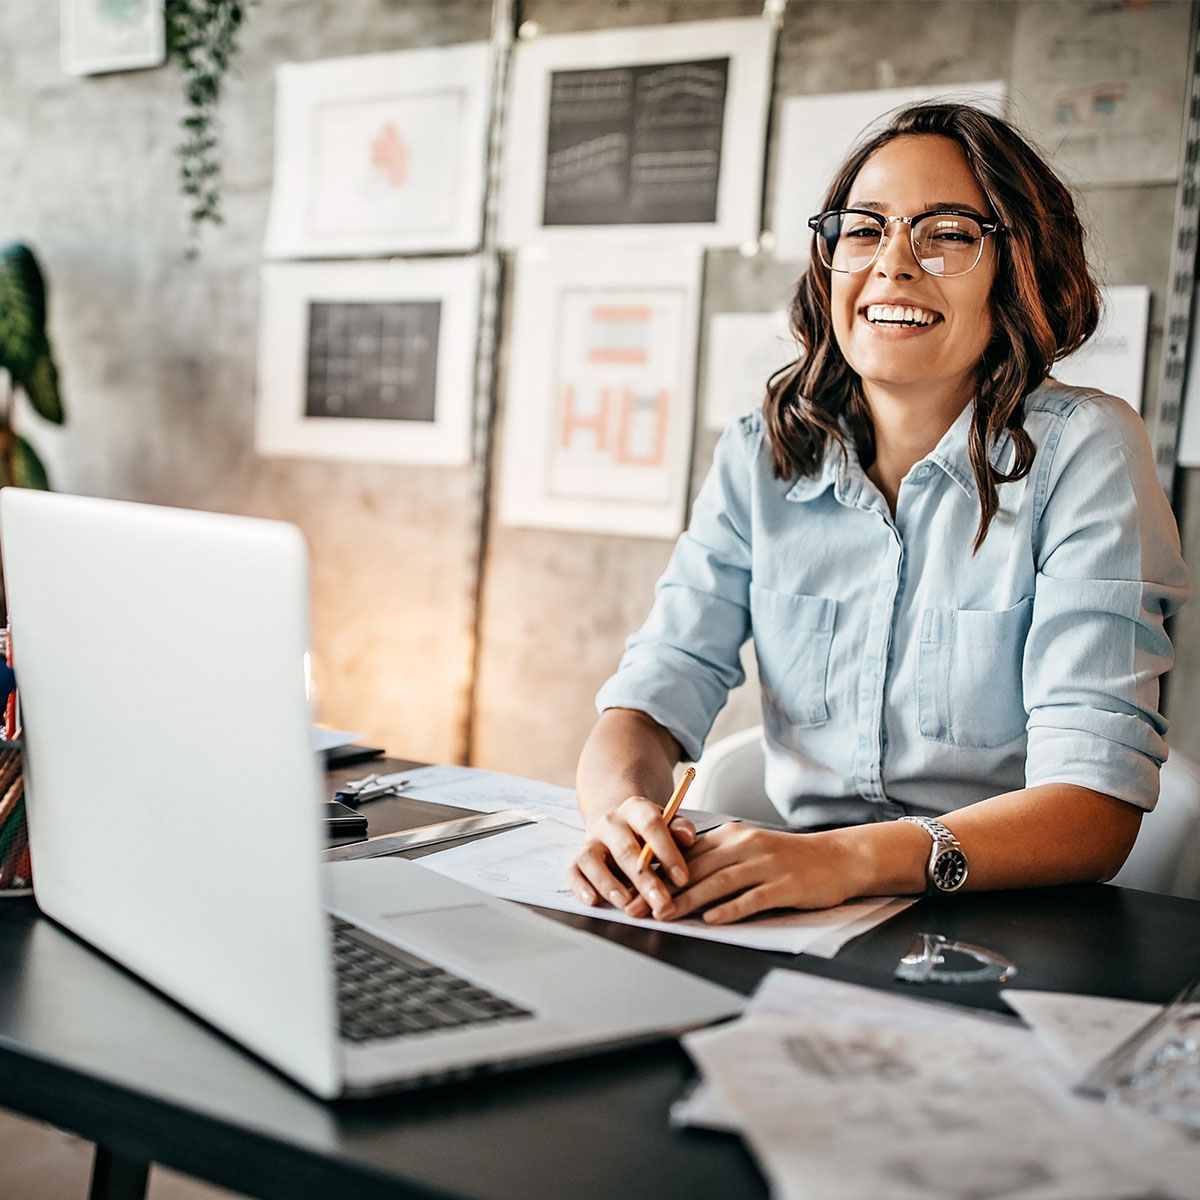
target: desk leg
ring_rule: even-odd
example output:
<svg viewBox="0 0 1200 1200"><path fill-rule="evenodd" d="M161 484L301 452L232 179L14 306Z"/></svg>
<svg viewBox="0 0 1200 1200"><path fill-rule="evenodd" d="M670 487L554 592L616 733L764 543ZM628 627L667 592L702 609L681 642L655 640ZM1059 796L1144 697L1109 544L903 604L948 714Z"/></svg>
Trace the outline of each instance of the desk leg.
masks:
<svg viewBox="0 0 1200 1200"><path fill-rule="evenodd" d="M120 1156L103 1146L97 1145L95 1150L89 1200L145 1200L149 1164Z"/></svg>

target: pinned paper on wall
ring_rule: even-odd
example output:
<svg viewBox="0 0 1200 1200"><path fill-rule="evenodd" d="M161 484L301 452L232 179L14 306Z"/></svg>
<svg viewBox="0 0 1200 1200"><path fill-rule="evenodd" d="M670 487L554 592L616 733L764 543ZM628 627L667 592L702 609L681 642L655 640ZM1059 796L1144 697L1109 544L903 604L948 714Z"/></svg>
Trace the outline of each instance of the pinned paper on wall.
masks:
<svg viewBox="0 0 1200 1200"><path fill-rule="evenodd" d="M787 314L782 311L764 313L715 313L711 318L707 334L706 368L704 387L704 424L709 429L720 430L746 413L761 406L766 393L766 383L774 372L796 360L799 348L788 328Z"/></svg>
<svg viewBox="0 0 1200 1200"><path fill-rule="evenodd" d="M484 43L281 65L277 71L275 176L264 251L271 257L330 257L412 251L474 250L480 243L487 117L488 46Z"/></svg>
<svg viewBox="0 0 1200 1200"><path fill-rule="evenodd" d="M694 374L701 259L699 247L683 246L648 251L596 247L563 252L525 251L518 259L501 494L501 517L507 524L653 537L675 537L684 523L694 410Z"/></svg>
<svg viewBox="0 0 1200 1200"><path fill-rule="evenodd" d="M752 18L537 37L517 44L514 68L510 126L523 134L508 140L505 159L501 238L510 246L584 237L697 241L707 245L738 245L757 236L774 33L769 21Z"/></svg>
<svg viewBox="0 0 1200 1200"><path fill-rule="evenodd" d="M877 123L881 126L894 110L913 103L938 100L953 100L972 104L1001 116L1005 111L1006 87L1001 81L970 84L910 87L806 96L794 95L783 99L773 208L774 255L782 259L807 259L812 236L806 221L820 211L824 195L837 170L853 146Z"/></svg>
<svg viewBox="0 0 1200 1200"><path fill-rule="evenodd" d="M1115 286L1101 289L1101 319L1096 332L1078 351L1053 366L1052 376L1062 382L1076 386L1094 388L1124 399L1137 411L1141 412L1151 292L1144 286Z"/></svg>
<svg viewBox="0 0 1200 1200"><path fill-rule="evenodd" d="M1052 158L1055 167L1074 185L1125 185L1174 181L1178 176L1181 124L1188 78L1188 38L1176 4L1091 6L1083 17L1077 7L1043 4L1022 8L1017 15L1013 52L1012 92L1020 101L1022 124Z"/></svg>
<svg viewBox="0 0 1200 1200"><path fill-rule="evenodd" d="M469 461L472 393L480 265L475 257L390 262L269 264L262 271L256 449L263 455L458 466Z"/></svg>

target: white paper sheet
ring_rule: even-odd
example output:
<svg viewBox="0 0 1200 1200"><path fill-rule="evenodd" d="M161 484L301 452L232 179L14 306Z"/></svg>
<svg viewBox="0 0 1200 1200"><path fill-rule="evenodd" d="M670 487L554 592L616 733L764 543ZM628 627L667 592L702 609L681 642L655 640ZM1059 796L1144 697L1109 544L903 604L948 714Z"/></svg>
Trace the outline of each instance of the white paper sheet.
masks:
<svg viewBox="0 0 1200 1200"><path fill-rule="evenodd" d="M796 971L776 969L766 975L747 1004L743 1015L803 1016L808 1019L857 1021L869 1025L886 1025L890 1030L920 1032L945 1028L958 1024L968 1029L982 1023L1007 1028L1011 1036L1026 1036L1014 1020L983 1010L972 1011L934 999L918 999ZM702 1080L672 1107L671 1116L674 1125L738 1131L738 1117L725 1109L713 1087Z"/></svg>
<svg viewBox="0 0 1200 1200"><path fill-rule="evenodd" d="M578 812L575 793L571 788L519 777L462 766L444 765L423 767L382 776L378 782L399 785L404 796L452 807L459 807L478 812L493 812L509 808L527 809L566 825L582 830L583 822Z"/></svg>
<svg viewBox="0 0 1200 1200"><path fill-rule="evenodd" d="M1187 360L1187 374L1182 401L1182 410L1177 447L1177 461L1180 466L1189 467L1200 466L1200 320L1192 319ZM1196 280L1193 291L1192 314L1200 314L1200 279Z"/></svg>
<svg viewBox="0 0 1200 1200"><path fill-rule="evenodd" d="M1052 367L1054 379L1076 386L1095 388L1126 400L1137 411L1141 412L1150 304L1150 289L1143 286L1101 287L1102 313L1098 329L1082 348Z"/></svg>
<svg viewBox="0 0 1200 1200"><path fill-rule="evenodd" d="M591 907L577 901L564 880L566 868L580 847L581 832L548 818L542 822L422 858L422 865L500 897L631 925L759 949L831 957L851 938L879 924L911 904L912 900L880 898L853 901L837 908L815 912L799 912L755 918L729 926L707 926L697 917L668 922L632 918L607 905Z"/></svg>
<svg viewBox="0 0 1200 1200"><path fill-rule="evenodd" d="M909 87L818 95L788 96L783 100L781 125L777 151L777 171L773 204L774 254L779 259L807 259L812 236L806 221L820 211L823 197L837 169L868 128L899 107L928 100L951 99L964 101L1003 115L1007 87L1000 81L973 84Z"/></svg>
<svg viewBox="0 0 1200 1200"><path fill-rule="evenodd" d="M719 430L746 413L761 406L765 395L767 379L779 368L795 361L798 353L797 345L788 328L787 314L781 310L767 313L715 313L710 320L707 337L704 417L706 428Z"/></svg>
<svg viewBox="0 0 1200 1200"><path fill-rule="evenodd" d="M981 1023L967 1031L956 1023L922 1031L893 1029L889 1024L804 1016L755 1015L712 1030L686 1035L683 1043L726 1108L733 1114L779 1200L979 1200L995 1197L1031 1200L1112 1200L1141 1194L1137 1175L1106 1149L1088 1108L1064 1089L1036 1056L1014 1041L1012 1031Z"/></svg>
<svg viewBox="0 0 1200 1200"><path fill-rule="evenodd" d="M313 726L310 732L310 742L313 750L319 753L357 742L364 736L364 734Z"/></svg>
<svg viewBox="0 0 1200 1200"><path fill-rule="evenodd" d="M953 1007L934 989L919 1000L783 969L766 975L738 1023L685 1036L684 1044L704 1073L702 1083L672 1108L672 1123L741 1132L757 1155L777 1197L810 1200L906 1199L911 1195L968 1200L1004 1196L1035 1200L1089 1200L1112 1196L1200 1197L1200 1140L1183 1127L1077 1097L1072 1089L1089 1054L1103 1055L1157 1006L1093 997L1006 989L1004 999L1035 1027L1032 1031L1001 1015ZM933 1146L937 1155L913 1159L913 1147ZM935 1158L949 1169L925 1175Z"/></svg>
<svg viewBox="0 0 1200 1200"><path fill-rule="evenodd" d="M1158 1005L1111 998L1028 990L1008 989L1001 992L1003 998L1035 1032L1044 1044L1059 1055L1065 1064L1081 1075L1110 1052L1162 1007Z"/></svg>

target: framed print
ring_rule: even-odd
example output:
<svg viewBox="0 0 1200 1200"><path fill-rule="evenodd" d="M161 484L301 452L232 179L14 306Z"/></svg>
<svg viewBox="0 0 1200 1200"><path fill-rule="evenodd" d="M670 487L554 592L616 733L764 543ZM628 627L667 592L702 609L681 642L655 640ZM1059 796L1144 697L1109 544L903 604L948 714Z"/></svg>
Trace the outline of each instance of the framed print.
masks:
<svg viewBox="0 0 1200 1200"><path fill-rule="evenodd" d="M550 36L519 43L515 54L510 128L524 133L506 144L501 238L509 246L582 238L678 240L714 246L739 245L759 234L763 159L775 31L768 20L752 18Z"/></svg>
<svg viewBox="0 0 1200 1200"><path fill-rule="evenodd" d="M163 0L60 0L60 53L62 69L68 74L83 75L151 68L161 65L165 58L165 32Z"/></svg>
<svg viewBox="0 0 1200 1200"><path fill-rule="evenodd" d="M439 260L306 264L268 264L262 270L256 447L262 455L461 466L470 460L473 375L476 349L479 265L473 257Z"/></svg>
<svg viewBox="0 0 1200 1200"><path fill-rule="evenodd" d="M486 150L489 47L480 43L283 65L276 72L275 175L264 250L269 257L331 257L431 251L470 251L480 244Z"/></svg>
<svg viewBox="0 0 1200 1200"><path fill-rule="evenodd" d="M546 252L531 248L519 255L501 487L501 520L513 525L671 538L683 529L695 407L694 391L701 252L695 245L654 249L596 247Z"/></svg>

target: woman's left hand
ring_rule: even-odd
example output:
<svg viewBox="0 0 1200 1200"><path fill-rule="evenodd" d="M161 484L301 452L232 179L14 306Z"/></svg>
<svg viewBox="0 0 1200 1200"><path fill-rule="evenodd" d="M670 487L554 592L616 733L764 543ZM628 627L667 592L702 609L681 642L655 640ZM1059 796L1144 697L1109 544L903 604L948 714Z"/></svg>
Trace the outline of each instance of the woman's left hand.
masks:
<svg viewBox="0 0 1200 1200"><path fill-rule="evenodd" d="M831 833L795 833L765 830L732 822L704 833L686 855L691 882L653 915L658 919L671 920L705 909L702 920L711 924L729 924L765 910L781 908L820 909L839 905L852 895L849 865L842 840Z"/></svg>

